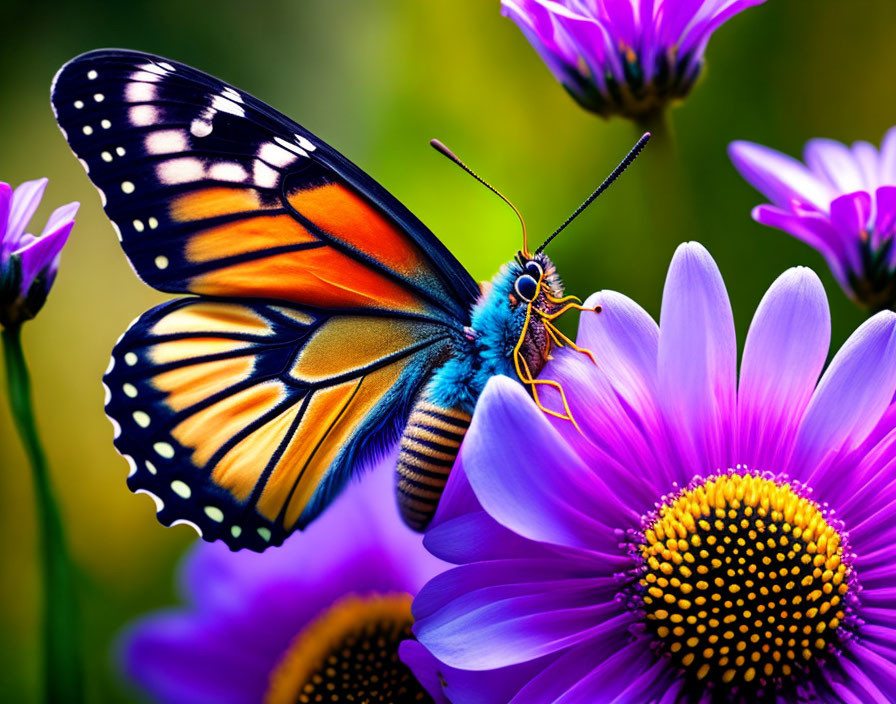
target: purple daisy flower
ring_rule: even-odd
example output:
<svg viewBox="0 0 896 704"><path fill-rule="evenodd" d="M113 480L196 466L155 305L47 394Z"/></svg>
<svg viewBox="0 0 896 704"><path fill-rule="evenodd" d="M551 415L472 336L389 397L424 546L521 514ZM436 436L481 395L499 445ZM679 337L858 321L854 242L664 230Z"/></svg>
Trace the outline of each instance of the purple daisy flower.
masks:
<svg viewBox="0 0 896 704"><path fill-rule="evenodd" d="M765 0L502 0L502 13L514 20L558 80L584 108L605 117L617 114L639 121L659 112L670 102L684 98L690 91L701 71L705 49L712 33L726 21L748 7L760 4Z"/></svg>
<svg viewBox="0 0 896 704"><path fill-rule="evenodd" d="M283 546L263 553L231 552L221 544L197 543L182 565L181 584L187 606L152 613L130 627L122 639L120 653L125 674L157 701L175 704L243 704L328 701L388 702L396 704L432 701L397 657L398 643L410 635L412 595L445 565L424 550L419 537L403 525L395 507L392 467L381 466L359 483L351 485L310 528Z"/></svg>
<svg viewBox="0 0 896 704"><path fill-rule="evenodd" d="M53 212L39 238L25 231L40 202L48 181L44 178L23 183L14 190L6 183L0 182L0 325L7 327L19 324L34 317L43 305L57 273L61 251L69 236L79 205L76 201L60 207Z"/></svg>
<svg viewBox="0 0 896 704"><path fill-rule="evenodd" d="M826 259L835 277L846 292L860 304L874 311L892 308L896 302L896 248L892 245L896 230L896 126L886 134L879 150L866 141L855 142L851 148L832 139L812 139L804 149L804 164L771 148L745 141L734 141L729 147L730 158L743 177L772 202L753 208L752 216L756 221L785 231L818 250Z"/></svg>
<svg viewBox="0 0 896 704"><path fill-rule="evenodd" d="M635 302L615 292L596 293L585 306L602 306L602 314L582 316L578 343L591 349L598 363L561 349L545 374L563 385L582 431L541 414L518 383L496 377L485 390L425 544L435 555L459 565L431 580L414 600L416 642L403 645L402 656L425 682L440 678L451 702L694 704L717 702L892 702L896 691L896 575L892 547L896 534L896 409L890 403L896 389L896 313L882 311L856 330L823 373L830 337L829 307L819 278L805 267L788 270L772 285L757 310L746 340L738 383L735 327L727 294L716 264L702 246L688 243L677 250L667 278L659 327Z"/></svg>

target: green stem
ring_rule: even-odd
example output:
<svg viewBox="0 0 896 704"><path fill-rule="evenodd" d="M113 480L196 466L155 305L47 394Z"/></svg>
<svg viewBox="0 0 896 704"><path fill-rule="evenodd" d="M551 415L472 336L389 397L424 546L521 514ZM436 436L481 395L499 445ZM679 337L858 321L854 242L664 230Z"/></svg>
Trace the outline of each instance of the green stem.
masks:
<svg viewBox="0 0 896 704"><path fill-rule="evenodd" d="M44 642L43 673L44 701L51 704L64 703L78 704L83 701L83 685L78 630L78 620L72 568L68 554L60 513L53 494L46 458L38 436L32 405L29 375L21 343L21 326L3 328L2 334L9 398L13 418L32 468L40 534L43 587L43 634Z"/></svg>

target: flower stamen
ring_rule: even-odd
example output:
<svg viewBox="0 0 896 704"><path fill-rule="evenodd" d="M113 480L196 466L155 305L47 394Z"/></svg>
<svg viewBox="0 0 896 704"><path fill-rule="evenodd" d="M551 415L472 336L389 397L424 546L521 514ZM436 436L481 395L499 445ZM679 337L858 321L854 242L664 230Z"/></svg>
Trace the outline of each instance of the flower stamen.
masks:
<svg viewBox="0 0 896 704"><path fill-rule="evenodd" d="M643 564L638 590L647 625L659 647L696 681L760 689L823 657L840 638L839 631L847 614L847 597L851 589L852 570L845 553L846 537L828 520L823 510L791 484L766 475L733 472L695 481L689 488L666 499L656 513L647 520L638 552Z"/></svg>

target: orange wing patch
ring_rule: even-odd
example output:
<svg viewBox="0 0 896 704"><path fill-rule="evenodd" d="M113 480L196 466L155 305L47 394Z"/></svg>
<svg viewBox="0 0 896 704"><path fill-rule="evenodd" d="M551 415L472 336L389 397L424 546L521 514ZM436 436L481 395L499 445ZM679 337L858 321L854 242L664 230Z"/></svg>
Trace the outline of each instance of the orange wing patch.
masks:
<svg viewBox="0 0 896 704"><path fill-rule="evenodd" d="M152 333L159 336L182 333L194 334L207 332L234 333L254 335L270 335L272 330L266 319L250 308L229 303L200 302L191 306L182 308L174 314L162 318L153 326Z"/></svg>
<svg viewBox="0 0 896 704"><path fill-rule="evenodd" d="M301 214L341 242L381 262L392 270L408 278L414 278L425 266L424 255L418 246L404 233L398 230L375 208L344 185L337 183L330 184L291 192L288 197L290 204Z"/></svg>
<svg viewBox="0 0 896 704"><path fill-rule="evenodd" d="M276 406L286 398L284 385L279 382L267 382L238 392L190 416L173 428L172 435L182 445L193 450L192 459L197 466L203 467L225 443Z"/></svg>
<svg viewBox="0 0 896 704"><path fill-rule="evenodd" d="M251 213L258 210L277 209L280 204L264 205L257 190L248 188L212 187L198 190L173 198L169 206L169 215L175 222L192 222L214 217L244 213Z"/></svg>
<svg viewBox="0 0 896 704"><path fill-rule="evenodd" d="M188 260L194 263L201 263L277 247L312 243L320 241L290 215L283 214L253 217L207 229L189 237L186 245L185 254Z"/></svg>
<svg viewBox="0 0 896 704"><path fill-rule="evenodd" d="M236 380L246 379L250 377L254 364L254 357L238 357L198 363L161 373L153 379L153 386L167 393L166 403L172 410L177 412L185 410L206 399L233 386Z"/></svg>
<svg viewBox="0 0 896 704"><path fill-rule="evenodd" d="M282 456L274 468L257 503L257 510L270 521L274 522L289 498L290 493L297 482L304 481L308 462L321 445L333 426L342 415L361 381L354 379L315 392L308 404L301 426L290 440Z"/></svg>
<svg viewBox="0 0 896 704"><path fill-rule="evenodd" d="M354 317L335 317L313 334L302 349L290 374L298 381L313 384L341 375L356 372L383 359L406 350L420 340L420 323L386 318L372 318L360 327ZM340 355L334 355L333 350L340 350Z"/></svg>
<svg viewBox="0 0 896 704"><path fill-rule="evenodd" d="M249 499L258 481L261 472L267 465L270 460L272 452L283 442L299 411L299 406L295 405L277 416L261 428L239 442L224 456L214 469L211 477L214 482L231 493L238 501L243 502Z"/></svg>
<svg viewBox="0 0 896 704"><path fill-rule="evenodd" d="M322 247L307 250L288 252L238 263L192 277L189 290L199 294L209 295L277 298L302 304L331 309L369 308L423 313L428 307L412 290L370 267L330 247Z"/></svg>

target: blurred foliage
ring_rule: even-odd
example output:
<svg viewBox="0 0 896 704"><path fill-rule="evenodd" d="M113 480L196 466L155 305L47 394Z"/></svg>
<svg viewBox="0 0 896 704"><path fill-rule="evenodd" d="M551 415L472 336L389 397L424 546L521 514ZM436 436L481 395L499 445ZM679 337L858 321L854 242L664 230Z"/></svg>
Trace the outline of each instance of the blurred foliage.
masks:
<svg viewBox="0 0 896 704"><path fill-rule="evenodd" d="M156 523L150 498L132 496L125 487L126 464L113 450L100 381L111 347L133 317L165 297L138 282L125 261L95 192L56 128L48 101L49 82L61 63L81 52L106 45L142 49L195 65L256 94L327 140L371 173L429 225L478 279L487 278L520 247L518 227L510 210L426 145L436 135L517 203L526 216L534 242L553 229L610 170L638 136L634 127L622 121L603 122L585 113L560 89L512 23L500 17L498 1L300 0L255 3L220 0L212 5L174 0L134 0L116 4L81 2L18 3L4 9L5 29L0 51L0 179L14 183L46 175L51 179L39 219L59 204L77 198L83 204L53 292L43 312L23 332L35 383L38 415L81 575L90 701L139 701L115 672L112 642L121 626L141 612L174 602L173 567L193 535L189 528L164 529ZM806 264L820 273L832 301L835 349L864 317L837 288L818 254L782 233L754 224L748 212L761 198L739 178L725 155L730 140L743 137L797 154L810 136L879 141L896 116L896 92L889 89L896 2L877 0L861 5L833 0L771 0L724 25L709 44L707 71L690 98L671 115L678 148L673 152L650 148L630 172L557 240L550 251L571 291L584 295L604 287L626 292L657 316L667 262L680 240L699 239L713 252L729 287L741 342L759 298L777 275L789 266ZM4 701L32 702L36 689L38 591L33 503L27 467L4 403L0 405L0 570L0 692Z"/></svg>

